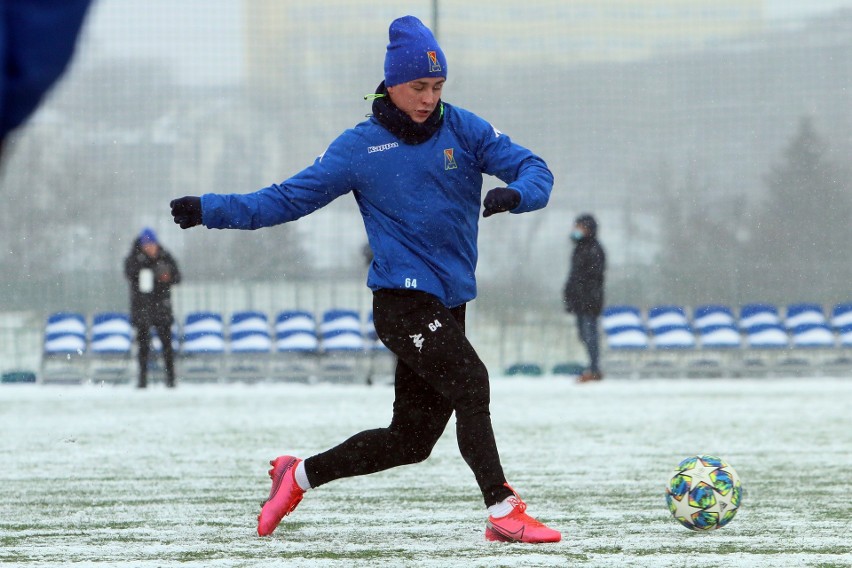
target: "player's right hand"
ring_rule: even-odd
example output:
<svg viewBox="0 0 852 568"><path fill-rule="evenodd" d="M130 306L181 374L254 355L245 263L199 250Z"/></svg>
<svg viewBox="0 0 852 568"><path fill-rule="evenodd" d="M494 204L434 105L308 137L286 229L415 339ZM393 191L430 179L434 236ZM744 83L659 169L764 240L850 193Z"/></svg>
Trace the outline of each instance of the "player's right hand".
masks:
<svg viewBox="0 0 852 568"><path fill-rule="evenodd" d="M170 201L171 212L175 222L183 229L185 229L202 224L202 217L201 198L196 196L186 196Z"/></svg>

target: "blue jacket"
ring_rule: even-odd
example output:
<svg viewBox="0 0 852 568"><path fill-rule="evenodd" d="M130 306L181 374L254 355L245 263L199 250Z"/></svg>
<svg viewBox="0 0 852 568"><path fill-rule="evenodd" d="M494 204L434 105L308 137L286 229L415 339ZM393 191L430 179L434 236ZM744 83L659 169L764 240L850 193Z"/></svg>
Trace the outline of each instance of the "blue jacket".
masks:
<svg viewBox="0 0 852 568"><path fill-rule="evenodd" d="M0 139L24 122L35 110L49 89L61 75L71 60L77 38L91 0L0 0L0 64Z"/></svg>
<svg viewBox="0 0 852 568"><path fill-rule="evenodd" d="M372 289L414 289L433 294L448 308L460 305L476 297L477 240L483 173L495 176L521 194L521 203L511 213L522 213L546 206L554 180L545 162L473 113L444 103L444 121L438 131L424 143L413 145L403 143L372 117L340 135L311 166L283 182L247 195L206 194L202 196L203 224L210 228L256 229L295 220L323 207L336 198L352 191L358 204L374 256L366 284Z"/></svg>

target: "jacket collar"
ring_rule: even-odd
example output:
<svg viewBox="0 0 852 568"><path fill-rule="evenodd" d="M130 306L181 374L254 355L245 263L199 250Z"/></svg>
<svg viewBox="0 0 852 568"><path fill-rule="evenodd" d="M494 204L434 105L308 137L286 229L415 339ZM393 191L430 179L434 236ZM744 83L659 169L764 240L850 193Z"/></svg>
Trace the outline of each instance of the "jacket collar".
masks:
<svg viewBox="0 0 852 568"><path fill-rule="evenodd" d="M378 87L373 98L372 109L374 117L381 125L394 135L401 139L404 143L414 145L422 143L431 138L433 134L439 130L443 122L443 102L439 102L434 112L422 123L415 122L392 102L383 81Z"/></svg>

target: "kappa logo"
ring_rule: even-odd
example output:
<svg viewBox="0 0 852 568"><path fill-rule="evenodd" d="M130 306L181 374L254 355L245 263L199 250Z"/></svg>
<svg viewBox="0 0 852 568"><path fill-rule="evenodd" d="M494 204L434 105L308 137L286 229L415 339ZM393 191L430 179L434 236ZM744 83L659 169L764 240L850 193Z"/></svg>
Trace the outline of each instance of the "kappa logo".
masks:
<svg viewBox="0 0 852 568"><path fill-rule="evenodd" d="M427 51L426 53L429 60L430 67L428 72L441 72L442 70L441 66L437 58L437 51Z"/></svg>
<svg viewBox="0 0 852 568"><path fill-rule="evenodd" d="M457 163L454 157L454 148L444 149L445 170L457 169Z"/></svg>
<svg viewBox="0 0 852 568"><path fill-rule="evenodd" d="M395 148L399 148L399 142L392 142L384 144L375 146L369 146L366 151L369 153L381 152Z"/></svg>
<svg viewBox="0 0 852 568"><path fill-rule="evenodd" d="M422 352L422 348L424 343L424 339L422 335L423 334L414 334L416 335L411 335L408 337L412 338L413 342L415 346L418 350L418 352Z"/></svg>

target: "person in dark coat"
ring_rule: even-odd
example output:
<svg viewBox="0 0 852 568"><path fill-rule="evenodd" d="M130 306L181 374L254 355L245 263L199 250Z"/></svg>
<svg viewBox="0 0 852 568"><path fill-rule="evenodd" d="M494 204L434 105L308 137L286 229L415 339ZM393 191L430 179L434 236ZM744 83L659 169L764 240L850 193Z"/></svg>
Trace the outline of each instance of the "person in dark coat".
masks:
<svg viewBox="0 0 852 568"><path fill-rule="evenodd" d="M577 217L570 236L575 245L571 260L571 268L563 293L563 299L565 310L576 315L577 326L580 337L587 349L589 358L589 368L577 379L582 382L597 380L604 378L599 366L598 319L603 309L604 295L605 251L597 239L598 224L591 214L584 214Z"/></svg>
<svg viewBox="0 0 852 568"><path fill-rule="evenodd" d="M174 355L172 346L171 327L174 321L170 295L171 286L180 283L181 275L176 262L172 255L160 245L153 230L145 228L134 242L132 250L125 260L125 275L130 284L131 314L131 322L136 329L139 371L138 388L147 387L147 367L150 348L150 328L154 328L161 341L166 371L166 386L175 387Z"/></svg>

